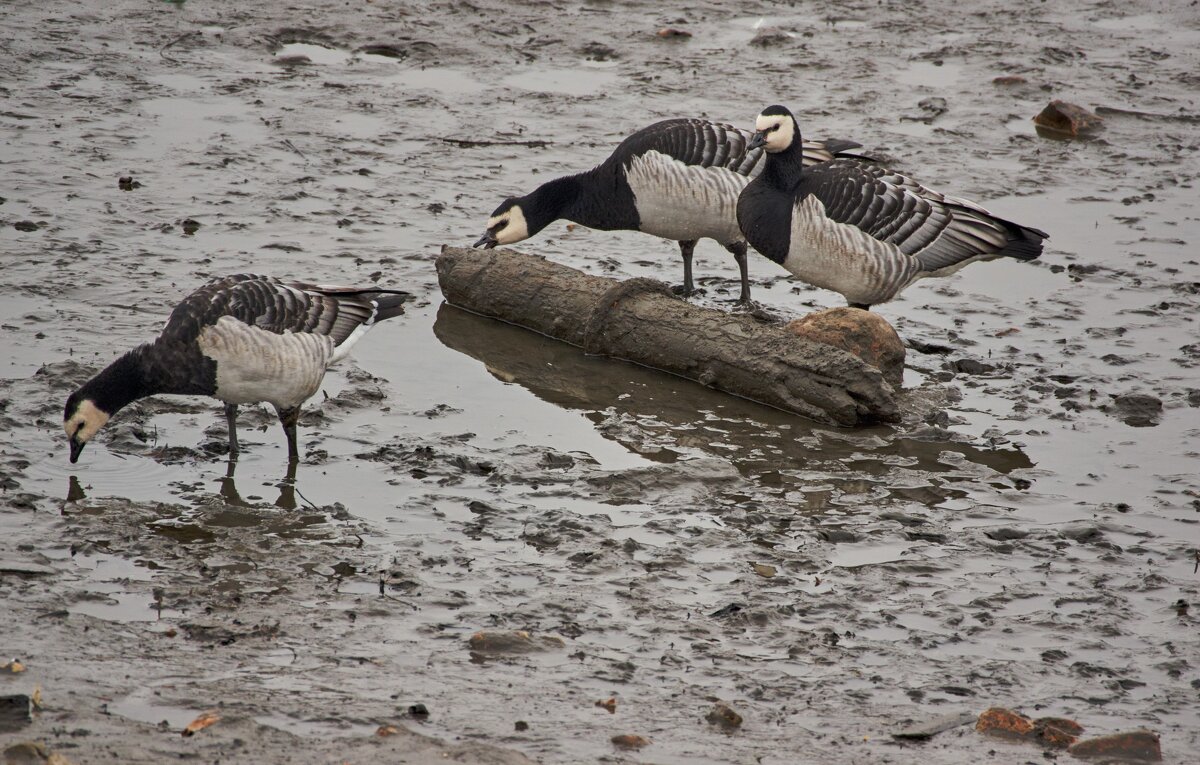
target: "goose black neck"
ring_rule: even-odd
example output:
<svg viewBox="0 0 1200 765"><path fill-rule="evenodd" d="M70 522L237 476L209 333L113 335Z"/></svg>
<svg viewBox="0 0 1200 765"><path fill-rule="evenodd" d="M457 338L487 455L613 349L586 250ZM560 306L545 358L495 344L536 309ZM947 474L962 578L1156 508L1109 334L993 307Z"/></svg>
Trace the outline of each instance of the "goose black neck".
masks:
<svg viewBox="0 0 1200 765"><path fill-rule="evenodd" d="M797 131L795 140L788 148L780 152L767 154L763 175L767 182L780 189L790 190L799 182L803 174L804 164L800 138Z"/></svg>
<svg viewBox="0 0 1200 765"><path fill-rule="evenodd" d="M586 224L573 216L580 199L582 190L579 176L573 175L558 178L547 182L538 187L523 200L522 207L525 214L530 236L534 235L555 220L566 219Z"/></svg>
<svg viewBox="0 0 1200 765"><path fill-rule="evenodd" d="M143 345L121 356L82 386L79 392L80 397L92 400L97 407L111 416L135 400L162 392L149 378L142 358L149 346Z"/></svg>

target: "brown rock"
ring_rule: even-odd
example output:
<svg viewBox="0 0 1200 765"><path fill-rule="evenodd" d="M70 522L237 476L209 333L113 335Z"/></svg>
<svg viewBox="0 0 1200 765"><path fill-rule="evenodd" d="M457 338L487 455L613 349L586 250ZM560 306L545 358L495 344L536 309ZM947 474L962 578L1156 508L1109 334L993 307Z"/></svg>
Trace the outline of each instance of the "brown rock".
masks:
<svg viewBox="0 0 1200 765"><path fill-rule="evenodd" d="M1017 712L1005 708L993 707L981 714L976 725L976 731L990 735L1013 738L1026 738L1032 734L1035 726L1031 719Z"/></svg>
<svg viewBox="0 0 1200 765"><path fill-rule="evenodd" d="M1140 729L1087 739L1077 743L1068 749L1068 753L1081 758L1101 758L1125 761L1159 762L1162 758L1159 736L1151 731Z"/></svg>
<svg viewBox="0 0 1200 765"><path fill-rule="evenodd" d="M1076 137L1097 131L1103 126L1103 119L1085 108L1060 100L1053 100L1032 120L1040 133L1047 133L1054 137Z"/></svg>
<svg viewBox="0 0 1200 765"><path fill-rule="evenodd" d="M906 349L893 327L880 314L849 307L839 307L812 313L790 323L784 328L801 337L847 351L880 370L888 383L897 388L902 384Z"/></svg>
<svg viewBox="0 0 1200 765"><path fill-rule="evenodd" d="M629 750L638 750L648 745L650 741L644 737L633 734L623 734L612 737L611 741L617 748Z"/></svg>
<svg viewBox="0 0 1200 765"><path fill-rule="evenodd" d="M1010 86L1027 84L1027 81L1025 77L1018 75L1002 75L994 78L992 82L997 85L1004 86Z"/></svg>
<svg viewBox="0 0 1200 765"><path fill-rule="evenodd" d="M468 644L471 651L480 654L525 654L562 648L564 644L561 639L553 636L535 636L526 631L478 631L469 638Z"/></svg>
<svg viewBox="0 0 1200 765"><path fill-rule="evenodd" d="M717 702L707 714L705 718L707 722L722 729L725 732L730 733L738 729L743 724L743 717L729 706L723 702Z"/></svg>
<svg viewBox="0 0 1200 765"><path fill-rule="evenodd" d="M688 31L670 27L665 27L658 30L657 36L661 38L692 38L692 33Z"/></svg>

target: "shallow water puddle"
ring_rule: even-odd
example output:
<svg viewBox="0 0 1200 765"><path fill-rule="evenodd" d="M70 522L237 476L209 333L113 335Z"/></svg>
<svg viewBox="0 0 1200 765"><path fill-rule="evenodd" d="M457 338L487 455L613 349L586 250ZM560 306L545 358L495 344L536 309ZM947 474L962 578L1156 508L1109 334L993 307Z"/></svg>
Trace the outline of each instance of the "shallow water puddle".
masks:
<svg viewBox="0 0 1200 765"><path fill-rule="evenodd" d="M618 81L618 73L612 70L615 65L606 62L574 69L530 69L512 74L502 79L500 85L511 88L537 92L545 92L576 96L591 95L606 91Z"/></svg>

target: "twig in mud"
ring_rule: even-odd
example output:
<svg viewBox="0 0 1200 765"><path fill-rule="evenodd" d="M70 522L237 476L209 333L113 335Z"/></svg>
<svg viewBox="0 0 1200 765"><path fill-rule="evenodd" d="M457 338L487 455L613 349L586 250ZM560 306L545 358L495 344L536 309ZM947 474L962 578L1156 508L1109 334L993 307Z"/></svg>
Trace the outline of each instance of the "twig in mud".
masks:
<svg viewBox="0 0 1200 765"><path fill-rule="evenodd" d="M538 148L548 147L552 142L544 140L530 140L496 141L482 140L460 139L443 137L440 139L444 142L467 148L493 146L520 146Z"/></svg>
<svg viewBox="0 0 1200 765"><path fill-rule="evenodd" d="M305 497L299 489L293 486L293 490L297 496L299 496L311 509L316 510L322 510L312 502Z"/></svg>
<svg viewBox="0 0 1200 765"><path fill-rule="evenodd" d="M172 58L164 53L167 49L188 38L202 34L201 32L195 31L190 31L182 34L170 41L159 50L160 56L169 61L176 63L178 63L178 60Z"/></svg>
<svg viewBox="0 0 1200 765"><path fill-rule="evenodd" d="M283 144L296 153L304 159L307 164L308 161L306 155L302 152L288 139L283 139Z"/></svg>

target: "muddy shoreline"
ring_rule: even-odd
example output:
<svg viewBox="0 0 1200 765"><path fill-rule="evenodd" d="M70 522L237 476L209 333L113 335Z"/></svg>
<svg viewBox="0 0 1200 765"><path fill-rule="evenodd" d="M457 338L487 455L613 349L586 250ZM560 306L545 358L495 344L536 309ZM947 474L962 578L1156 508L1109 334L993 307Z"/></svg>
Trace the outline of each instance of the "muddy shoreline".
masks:
<svg viewBox="0 0 1200 765"><path fill-rule="evenodd" d="M561 8L481 0L421 7L303 1L281 10L234 2L115 4L11 2L0 8L0 432L0 649L26 669L0 679L0 695L40 694L31 719L0 730L0 748L36 740L73 762L526 762L786 763L1037 761L1041 750L954 727L921 744L891 738L903 726L998 705L1077 720L1093 735L1144 727L1160 734L1165 762L1188 763L1200 756L1198 408L1200 404L1200 223L1194 201L1200 168L1200 25L1193 10L1142 0L1014 7L993 2L829 5L699 2L666 14L636 3L590 1ZM851 138L925 182L1052 233L1041 261L981 263L878 308L910 345L904 422L852 431L825 427L442 306L433 265L441 244L469 245L499 200L596 163L627 133L664 116L693 115L743 123L774 101L791 105L812 137ZM249 268L280 276L397 286L418 296L406 316L377 327L308 408L300 424L302 463L290 478L278 426L266 410L244 412L244 455L231 473L224 457L224 424L215 401L160 397L128 408L72 468L59 421L70 388L158 328L172 306L205 277ZM678 253L671 243L556 224L528 243L531 251L596 275L677 279ZM759 258L750 262L754 298L785 317L840 303ZM1105 125L1093 139L1066 141L1038 137L1029 119L1055 97L1100 111ZM737 268L709 241L695 253L703 304L723 308L737 293ZM480 653L470 640L479 631L528 633L538 651ZM745 718L733 734L706 719L719 701ZM188 738L179 732L206 709L223 719ZM613 745L621 734L649 739L641 750Z"/></svg>

